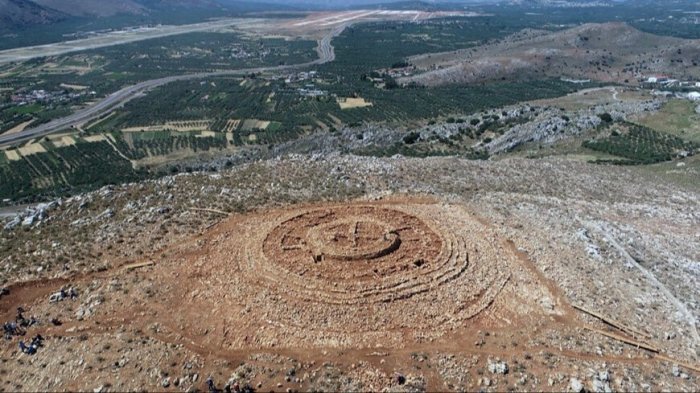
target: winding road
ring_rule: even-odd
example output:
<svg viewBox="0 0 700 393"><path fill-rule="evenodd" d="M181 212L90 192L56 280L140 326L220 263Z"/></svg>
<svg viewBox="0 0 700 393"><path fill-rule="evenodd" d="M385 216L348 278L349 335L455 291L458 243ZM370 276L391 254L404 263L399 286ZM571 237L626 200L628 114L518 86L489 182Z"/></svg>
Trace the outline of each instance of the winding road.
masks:
<svg viewBox="0 0 700 393"><path fill-rule="evenodd" d="M8 135L0 135L0 146L10 145L41 137L46 135L73 127L99 117L111 111L146 92L156 88L173 82L221 76L239 75L262 72L284 71L327 63L335 60L335 52L331 43L332 39L340 34L351 23L346 23L335 28L318 41L317 52L320 58L310 62L291 65L274 66L189 74L165 77L146 81L124 88L111 94L102 100L92 105L82 109L68 116L19 132Z"/></svg>

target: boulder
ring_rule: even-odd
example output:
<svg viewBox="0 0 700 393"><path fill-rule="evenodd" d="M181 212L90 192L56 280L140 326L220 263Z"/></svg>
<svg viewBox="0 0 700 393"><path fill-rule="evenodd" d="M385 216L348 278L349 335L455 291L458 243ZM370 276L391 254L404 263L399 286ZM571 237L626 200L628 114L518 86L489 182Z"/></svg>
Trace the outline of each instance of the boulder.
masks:
<svg viewBox="0 0 700 393"><path fill-rule="evenodd" d="M493 362L489 361L488 368L489 371L494 374L507 374L508 372L508 367L507 363L501 361L497 361Z"/></svg>
<svg viewBox="0 0 700 393"><path fill-rule="evenodd" d="M572 378L571 377L569 386L572 392L579 393L583 391L584 389L583 383L578 379L576 378Z"/></svg>

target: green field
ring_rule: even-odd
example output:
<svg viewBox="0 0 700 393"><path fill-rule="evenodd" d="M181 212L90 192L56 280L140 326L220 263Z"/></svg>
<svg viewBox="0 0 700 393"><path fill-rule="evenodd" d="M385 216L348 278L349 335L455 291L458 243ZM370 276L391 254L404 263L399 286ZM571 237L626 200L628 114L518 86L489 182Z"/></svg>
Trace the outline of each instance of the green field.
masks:
<svg viewBox="0 0 700 393"><path fill-rule="evenodd" d="M274 121L269 124L269 125L266 129L266 131L272 132L276 132L283 128L283 124L279 122Z"/></svg>
<svg viewBox="0 0 700 393"><path fill-rule="evenodd" d="M12 108L8 110L8 114L33 114L40 111L43 107L39 104L33 104L31 105L17 106Z"/></svg>
<svg viewBox="0 0 700 393"><path fill-rule="evenodd" d="M695 107L699 104L683 100L672 100L663 106L663 108L658 112L643 118L638 121L638 123L652 129L682 138L696 143L700 143L700 114L695 113Z"/></svg>
<svg viewBox="0 0 700 393"><path fill-rule="evenodd" d="M83 143L60 148L54 148L48 143L42 144L48 151L44 153L39 153L26 156L18 161L8 161L0 162L0 198L11 198L17 200L33 200L65 194L77 191L97 188L107 184L115 184L142 179L147 173L134 170L129 161L122 158L107 142Z"/></svg>
<svg viewBox="0 0 700 393"><path fill-rule="evenodd" d="M632 164L650 164L668 161L687 155L694 155L700 146L675 136L665 134L646 127L633 124L623 124L620 128L615 127L610 136L592 140L585 141L582 146L593 151L605 153L622 158L610 160L597 160L593 162L608 163L627 165Z"/></svg>

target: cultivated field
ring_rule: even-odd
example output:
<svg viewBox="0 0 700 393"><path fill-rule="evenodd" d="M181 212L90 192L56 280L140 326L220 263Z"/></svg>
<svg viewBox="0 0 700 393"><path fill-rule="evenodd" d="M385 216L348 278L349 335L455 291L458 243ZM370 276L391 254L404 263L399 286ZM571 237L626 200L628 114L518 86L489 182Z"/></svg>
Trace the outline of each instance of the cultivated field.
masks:
<svg viewBox="0 0 700 393"><path fill-rule="evenodd" d="M692 102L679 100L673 100L664 105L659 112L649 115L636 117L635 120L639 123L654 129L661 131L695 142L700 143L700 114L695 111L696 104Z"/></svg>
<svg viewBox="0 0 700 393"><path fill-rule="evenodd" d="M146 126L140 126L130 127L122 129L122 132L162 131L168 130L180 132L203 131L208 131L212 121L207 120L181 121L173 120L175 121L168 121L163 124Z"/></svg>

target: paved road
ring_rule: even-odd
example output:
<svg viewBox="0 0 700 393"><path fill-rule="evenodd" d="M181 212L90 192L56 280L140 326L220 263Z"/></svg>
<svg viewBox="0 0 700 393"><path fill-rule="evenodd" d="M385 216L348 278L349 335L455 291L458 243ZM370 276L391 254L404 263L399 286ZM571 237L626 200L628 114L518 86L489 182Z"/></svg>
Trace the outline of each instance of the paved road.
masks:
<svg viewBox="0 0 700 393"><path fill-rule="evenodd" d="M9 135L0 135L0 146L8 145L25 141L43 136L73 127L99 117L109 112L142 94L157 87L178 81L197 79L219 76L241 75L260 72L281 71L296 69L330 62L335 60L335 53L331 43L332 39L341 33L350 24L344 24L336 28L321 39L317 48L319 58L314 61L300 64L231 70L203 73L197 73L166 77L142 82L122 89L110 95L97 103L78 111L73 114L63 118L57 119L42 125Z"/></svg>
<svg viewBox="0 0 700 393"><path fill-rule="evenodd" d="M18 206L12 206L4 207L0 208L0 220L8 218L13 218L25 211L28 206L31 206L29 205L20 205Z"/></svg>

